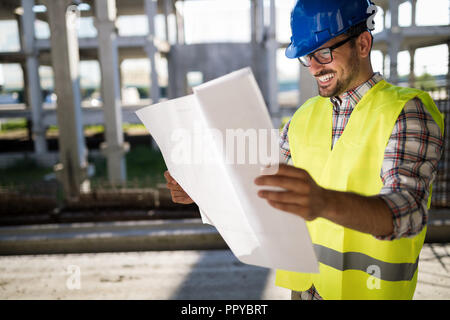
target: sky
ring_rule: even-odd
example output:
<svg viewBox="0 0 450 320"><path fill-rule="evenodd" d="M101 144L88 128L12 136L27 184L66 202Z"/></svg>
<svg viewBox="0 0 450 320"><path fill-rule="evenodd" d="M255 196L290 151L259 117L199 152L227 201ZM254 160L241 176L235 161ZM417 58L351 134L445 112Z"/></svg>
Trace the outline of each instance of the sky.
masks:
<svg viewBox="0 0 450 320"><path fill-rule="evenodd" d="M179 3L178 8L185 15L185 37L187 43L212 42L246 42L250 41L250 18L249 11L250 5L248 0L198 0L196 1L185 1L184 4ZM445 44L437 46L418 49L416 53L415 74L419 75L426 71L432 75L446 74L448 62L448 46ZM449 6L450 0L418 0L416 21L417 25L449 25ZM281 42L288 42L290 35L289 15L296 0L277 0L276 22L277 40ZM146 16L124 16L116 20L120 35L145 35L148 31ZM11 51L18 50L20 46L17 34L17 26L15 21L2 21L0 25L0 51ZM291 80L297 78L299 67L298 61L289 59L284 56L284 48L277 51L277 62L280 80ZM80 70L83 81L90 83L99 83L98 62L88 61L80 63ZM96 32L92 18L81 18L79 29L79 37L89 37L96 36ZM399 9L399 20L400 26L409 26L411 22L411 4L407 2L401 5ZM12 83L21 82L20 72L17 65L3 65L3 73L9 75L5 82ZM142 70L148 72L149 64L144 58L136 61L128 60L122 67L131 71ZM398 71L400 75L409 75L409 52L400 52L398 58ZM36 22L36 31L38 38L47 38L49 34L48 26L42 22ZM164 38L164 19L162 15L158 15L155 20L157 37ZM381 71L381 52L374 51L372 55L372 62L375 71ZM382 30L382 17L379 11L375 20L376 26L375 33ZM168 77L163 61L157 65L162 78ZM173 31L169 36L170 41L176 37ZM174 26L175 20L170 16L169 23ZM49 71L44 68L42 72L45 76ZM270 1L264 0L267 7Z"/></svg>

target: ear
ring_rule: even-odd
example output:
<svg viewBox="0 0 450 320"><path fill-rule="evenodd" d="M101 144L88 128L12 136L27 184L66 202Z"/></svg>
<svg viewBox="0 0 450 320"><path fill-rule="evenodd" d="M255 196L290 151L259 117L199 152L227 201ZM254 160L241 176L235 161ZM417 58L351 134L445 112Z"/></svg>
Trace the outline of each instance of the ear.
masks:
<svg viewBox="0 0 450 320"><path fill-rule="evenodd" d="M361 58L365 58L369 56L372 47L372 43L373 39L371 35L368 31L364 31L359 37L357 43L357 47Z"/></svg>

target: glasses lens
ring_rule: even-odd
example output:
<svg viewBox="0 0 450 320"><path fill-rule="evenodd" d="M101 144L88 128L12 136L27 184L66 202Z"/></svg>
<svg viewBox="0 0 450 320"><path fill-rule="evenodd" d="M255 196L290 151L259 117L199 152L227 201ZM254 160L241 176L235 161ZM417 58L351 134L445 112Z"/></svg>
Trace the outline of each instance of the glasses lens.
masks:
<svg viewBox="0 0 450 320"><path fill-rule="evenodd" d="M311 58L308 56L301 56L303 57L299 57L298 59L301 63L303 65L306 67L308 67L312 64L310 64Z"/></svg>
<svg viewBox="0 0 450 320"><path fill-rule="evenodd" d="M310 67L311 65L311 59L314 58L318 63L323 64L327 64L333 61L332 56L331 49L329 48L323 48L311 54L297 58L305 67Z"/></svg>
<svg viewBox="0 0 450 320"><path fill-rule="evenodd" d="M320 50L319 50L314 53L314 57L318 60L319 63L324 64L330 63L332 60L331 50L329 48L325 48Z"/></svg>

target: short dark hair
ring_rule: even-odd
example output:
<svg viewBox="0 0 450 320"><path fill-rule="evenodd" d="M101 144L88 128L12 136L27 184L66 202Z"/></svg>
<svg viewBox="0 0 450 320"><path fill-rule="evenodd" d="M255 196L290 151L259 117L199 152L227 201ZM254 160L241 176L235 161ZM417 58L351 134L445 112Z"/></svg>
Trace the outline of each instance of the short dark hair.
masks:
<svg viewBox="0 0 450 320"><path fill-rule="evenodd" d="M369 32L372 38L371 48L372 50L373 44L373 36L370 30L367 26L367 21L364 21L360 23L349 28L345 33L346 36L349 37L355 37L349 41L353 47L355 44L356 36L358 36L364 32L367 31Z"/></svg>

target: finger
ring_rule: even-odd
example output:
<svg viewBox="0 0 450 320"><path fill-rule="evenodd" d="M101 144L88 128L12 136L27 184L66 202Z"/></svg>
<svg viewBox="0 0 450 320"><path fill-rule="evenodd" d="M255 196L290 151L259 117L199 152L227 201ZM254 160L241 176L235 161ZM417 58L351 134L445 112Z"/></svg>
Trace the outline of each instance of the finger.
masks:
<svg viewBox="0 0 450 320"><path fill-rule="evenodd" d="M280 164L277 172L276 175L291 177L294 177L303 179L307 179L310 177L309 176L308 172L303 169L295 167L290 165L284 164Z"/></svg>
<svg viewBox="0 0 450 320"><path fill-rule="evenodd" d="M257 185L276 186L292 191L299 192L303 194L309 192L309 184L303 180L296 178L289 177L283 176L273 175L271 176L260 176L255 179L254 182Z"/></svg>
<svg viewBox="0 0 450 320"><path fill-rule="evenodd" d="M189 197L189 196L186 192L182 191L171 191L172 198L173 197Z"/></svg>
<svg viewBox="0 0 450 320"><path fill-rule="evenodd" d="M183 191L184 193L184 189L181 186L177 184L175 185L176 184L167 183L166 186L168 189L172 191L172 190L177 191Z"/></svg>
<svg viewBox="0 0 450 320"><path fill-rule="evenodd" d="M269 205L270 205L275 208L283 211L295 214L300 215L300 212L302 212L302 206L295 204L291 204L268 200Z"/></svg>
<svg viewBox="0 0 450 320"><path fill-rule="evenodd" d="M174 197L176 198L172 198L173 202L183 204L188 204L193 203L193 200L189 197Z"/></svg>
<svg viewBox="0 0 450 320"><path fill-rule="evenodd" d="M180 195L176 196L172 196L173 199L180 201L192 201L192 199L188 196L183 195Z"/></svg>
<svg viewBox="0 0 450 320"><path fill-rule="evenodd" d="M165 171L164 174L164 176L167 182L173 184L178 184L174 178L170 175L169 171Z"/></svg>
<svg viewBox="0 0 450 320"><path fill-rule="evenodd" d="M299 205L289 204L268 200L269 205L277 209L290 213L300 216L302 218L307 221L311 221L315 219L316 217L312 215L311 216L311 211L306 207Z"/></svg>
<svg viewBox="0 0 450 320"><path fill-rule="evenodd" d="M265 199L277 202L292 204L302 205L304 206L308 204L308 198L298 193L289 191L277 191L261 190L258 192L258 196Z"/></svg>
<svg viewBox="0 0 450 320"><path fill-rule="evenodd" d="M172 178L169 172L167 171L165 171L164 174L164 176L167 182L171 182L172 180Z"/></svg>
<svg viewBox="0 0 450 320"><path fill-rule="evenodd" d="M173 189L179 190L183 190L181 186L178 183L174 182L167 182L166 185L167 188L172 190Z"/></svg>

